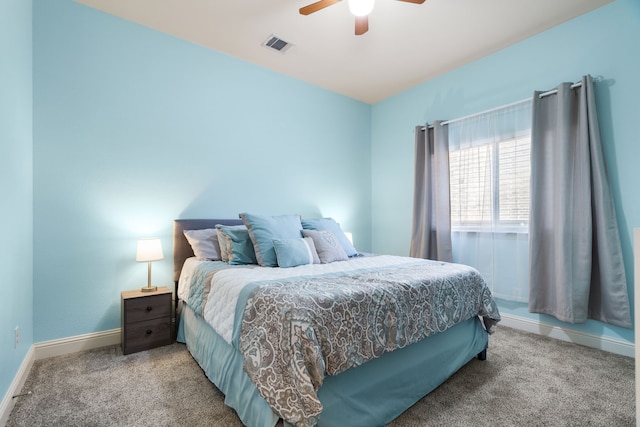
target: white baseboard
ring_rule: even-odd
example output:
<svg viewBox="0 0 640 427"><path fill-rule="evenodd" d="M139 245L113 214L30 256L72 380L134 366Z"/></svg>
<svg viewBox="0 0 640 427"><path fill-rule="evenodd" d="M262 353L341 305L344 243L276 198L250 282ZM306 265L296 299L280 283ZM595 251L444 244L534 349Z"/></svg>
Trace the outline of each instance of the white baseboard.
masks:
<svg viewBox="0 0 640 427"><path fill-rule="evenodd" d="M499 325L507 326L512 328L545 336L590 347L629 357L635 357L635 347L634 343L615 338L587 333L546 323L531 319L505 314L501 314L502 319Z"/></svg>
<svg viewBox="0 0 640 427"><path fill-rule="evenodd" d="M35 349L35 360L38 360L50 357L63 355L90 349L119 344L121 341L121 329L117 328L111 330L92 333L59 339L41 342L34 345Z"/></svg>
<svg viewBox="0 0 640 427"><path fill-rule="evenodd" d="M26 380L35 359L35 355L34 346L32 345L26 355L17 373L9 387L0 405L0 426L5 426L15 403L13 396L20 392Z"/></svg>

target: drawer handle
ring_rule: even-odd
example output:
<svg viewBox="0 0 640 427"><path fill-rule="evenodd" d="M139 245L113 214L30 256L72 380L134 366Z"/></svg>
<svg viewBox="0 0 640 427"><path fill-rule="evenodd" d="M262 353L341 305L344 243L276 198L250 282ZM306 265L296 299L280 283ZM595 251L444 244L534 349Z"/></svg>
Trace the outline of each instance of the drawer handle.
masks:
<svg viewBox="0 0 640 427"><path fill-rule="evenodd" d="M153 307L151 306L147 306L146 309L147 313L148 312L152 311Z"/></svg>
<svg viewBox="0 0 640 427"><path fill-rule="evenodd" d="M152 330L151 329L147 329L146 332L147 336L148 335L152 334Z"/></svg>

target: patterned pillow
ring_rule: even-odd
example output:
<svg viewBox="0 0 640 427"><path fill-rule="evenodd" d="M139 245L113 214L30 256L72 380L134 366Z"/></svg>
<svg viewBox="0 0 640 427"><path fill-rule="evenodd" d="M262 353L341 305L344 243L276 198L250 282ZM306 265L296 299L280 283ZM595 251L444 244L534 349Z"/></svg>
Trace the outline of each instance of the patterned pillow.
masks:
<svg viewBox="0 0 640 427"><path fill-rule="evenodd" d="M329 230L334 234L347 255L350 257L358 255L358 253L337 222L331 218L321 218L319 219L309 219L301 221L304 229L315 230Z"/></svg>
<svg viewBox="0 0 640 427"><path fill-rule="evenodd" d="M324 264L339 261L348 260L349 258L333 233L327 230L302 230L303 237L312 237L320 261Z"/></svg>
<svg viewBox="0 0 640 427"><path fill-rule="evenodd" d="M278 266L283 268L290 267L294 267L300 265L319 264L320 260L316 251L313 241L309 236L304 238L286 239L274 239L273 242L274 247L277 257Z"/></svg>
<svg viewBox="0 0 640 427"><path fill-rule="evenodd" d="M195 256L196 257L201 260L219 260L221 259L219 242L216 229L201 229L197 230L184 230L183 232L187 240L191 246Z"/></svg>

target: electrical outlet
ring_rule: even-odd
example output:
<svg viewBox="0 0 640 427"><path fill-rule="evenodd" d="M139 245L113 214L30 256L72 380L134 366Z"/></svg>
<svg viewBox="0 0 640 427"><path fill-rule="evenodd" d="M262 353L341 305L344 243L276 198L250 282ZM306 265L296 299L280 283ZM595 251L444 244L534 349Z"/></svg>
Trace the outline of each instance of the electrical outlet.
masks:
<svg viewBox="0 0 640 427"><path fill-rule="evenodd" d="M20 331L19 326L16 326L15 331L15 348L17 348L19 344L19 337Z"/></svg>

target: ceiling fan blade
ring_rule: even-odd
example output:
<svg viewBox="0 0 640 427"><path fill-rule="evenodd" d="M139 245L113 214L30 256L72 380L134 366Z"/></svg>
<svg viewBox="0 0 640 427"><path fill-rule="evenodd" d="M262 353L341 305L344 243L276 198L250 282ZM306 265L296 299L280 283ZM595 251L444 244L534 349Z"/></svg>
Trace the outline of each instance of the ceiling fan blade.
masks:
<svg viewBox="0 0 640 427"><path fill-rule="evenodd" d="M407 2L417 4L421 4L425 2L425 0L397 0L400 1Z"/></svg>
<svg viewBox="0 0 640 427"><path fill-rule="evenodd" d="M368 16L356 16L355 19L355 35L361 35L367 32L368 30Z"/></svg>
<svg viewBox="0 0 640 427"><path fill-rule="evenodd" d="M318 11L334 4L341 0L321 0L317 2L301 8L299 9L299 13L303 15L308 15Z"/></svg>

